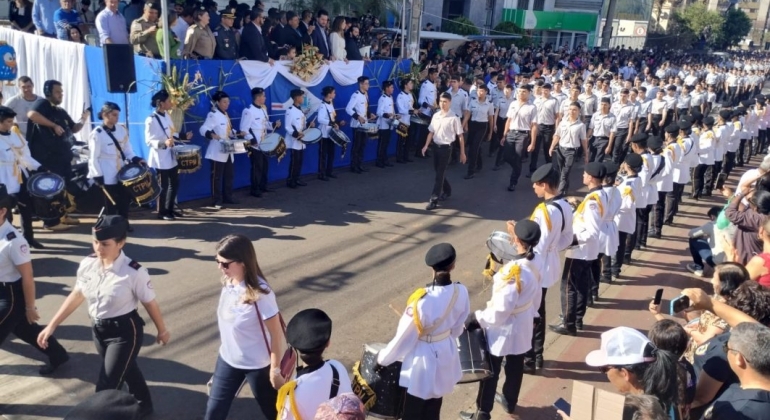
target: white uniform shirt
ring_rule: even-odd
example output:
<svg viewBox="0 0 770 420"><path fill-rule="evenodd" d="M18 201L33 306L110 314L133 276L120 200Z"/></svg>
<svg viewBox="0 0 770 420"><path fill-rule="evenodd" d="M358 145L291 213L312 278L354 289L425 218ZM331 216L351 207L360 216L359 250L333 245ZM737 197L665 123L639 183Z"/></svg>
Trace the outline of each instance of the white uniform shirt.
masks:
<svg viewBox="0 0 770 420"><path fill-rule="evenodd" d="M368 114L369 116L368 108L369 104L367 95L359 90L356 90L350 98L345 110L351 117L351 129L359 128L363 125L358 121L358 117L362 117L368 121Z"/></svg>
<svg viewBox="0 0 770 420"><path fill-rule="evenodd" d="M387 130L391 129L391 121L395 116L395 109L394 102L392 96L382 94L379 99L378 102L376 115L378 116L377 122L379 130ZM383 117L385 114L389 114L388 118Z"/></svg>
<svg viewBox="0 0 770 420"><path fill-rule="evenodd" d="M679 156L675 156L675 151L668 148L664 148L661 154L664 164L664 168L659 175L656 176L656 190L659 192L669 192L673 191L673 183L674 161Z"/></svg>
<svg viewBox="0 0 770 420"><path fill-rule="evenodd" d="M561 264L559 253L568 247L572 241L573 236L572 227L572 210L569 205L560 195L551 200L547 200L536 207L530 218L540 226L541 235L540 240L533 250L540 256L536 259L540 262L541 284L542 288L548 288L559 282L561 278ZM543 205L547 214L547 220L543 210Z"/></svg>
<svg viewBox="0 0 770 420"><path fill-rule="evenodd" d="M566 257L574 259L589 261L595 260L600 252L599 235L602 218L602 209L606 207L606 203L600 188L597 188L588 193L586 197L578 208L573 214L573 232L578 241L577 245L569 247L566 252Z"/></svg>
<svg viewBox="0 0 770 420"><path fill-rule="evenodd" d="M521 258L507 263L493 276L492 295L485 309L476 311L475 316L482 328L486 329L486 335L490 353L496 356L519 355L525 353L531 349L533 330L533 321L540 305L540 298L542 294L540 264L537 260L540 256L536 254L535 258L531 261ZM506 279L514 265L520 268L519 284L521 290L518 290L516 281L512 278Z"/></svg>
<svg viewBox="0 0 770 420"><path fill-rule="evenodd" d="M446 113L440 111L433 115L431 122L428 128L429 132L433 133L432 142L438 145L447 145L452 143L456 138L456 136L463 134L462 122L461 122L460 118L450 111Z"/></svg>
<svg viewBox="0 0 770 420"><path fill-rule="evenodd" d="M124 315L136 310L139 302L148 303L155 299L155 295L147 269L130 259L122 251L109 269L103 267L101 261L95 254L82 260L78 268L75 289L83 294L87 303L89 316L93 319L108 319Z"/></svg>
<svg viewBox="0 0 770 420"><path fill-rule="evenodd" d="M173 168L177 166L177 161L173 153L173 149L168 148L165 143L167 139L171 138L175 134L171 119L168 113L160 114L155 112L145 119L145 143L149 148L148 166L152 168L164 170Z"/></svg>
<svg viewBox="0 0 770 420"><path fill-rule="evenodd" d="M294 133L295 129L299 133L305 132L306 126L306 118L302 110L292 105L286 111L284 125L286 132L285 141L286 139L286 145L288 149L299 150L304 150L307 146L302 142L294 137Z"/></svg>
<svg viewBox="0 0 770 420"><path fill-rule="evenodd" d="M331 366L333 365L337 371L339 376L339 387L337 395L352 392L351 385L351 381L348 375L347 370L341 363L335 360L327 360L322 367L312 372L299 376L296 380L296 387L294 393L294 401L301 420L310 420L314 419L318 407L329 399L333 377L333 372ZM285 420L300 420L295 418L291 409L291 401L287 398L282 409L278 412L278 419Z"/></svg>
<svg viewBox="0 0 770 420"><path fill-rule="evenodd" d="M205 137L207 132L211 131L220 137L219 140L207 138L208 144L206 149L205 158L215 161L224 163L230 159L234 161L234 153L223 153L221 147L221 143L229 140L232 135L232 126L228 115L222 112L218 108L209 112L206 119L200 128L200 134Z"/></svg>
<svg viewBox="0 0 770 420"><path fill-rule="evenodd" d="M402 91L398 95L396 104L398 113L400 117L399 121L407 125L410 125L410 116L409 111L414 109L414 98L411 93L407 93Z"/></svg>
<svg viewBox="0 0 770 420"><path fill-rule="evenodd" d="M664 100L652 99L649 112L652 115L659 115L664 116L668 108L668 103Z"/></svg>
<svg viewBox="0 0 770 420"><path fill-rule="evenodd" d="M559 146L565 148L579 148L586 139L586 128L584 123L579 119L572 121L570 121L569 117L561 120L559 125L556 130L555 135L559 136Z"/></svg>
<svg viewBox="0 0 770 420"><path fill-rule="evenodd" d="M643 158L646 159L649 164L648 180L645 186L645 192L647 199L647 205L653 205L657 203L658 199L657 183L664 175L666 170L667 170L665 162L661 155L655 155L648 153L643 155Z"/></svg>
<svg viewBox="0 0 770 420"><path fill-rule="evenodd" d="M434 84L428 80L425 80L421 86L418 101L419 111L425 115L431 116L433 111L429 108L423 106L423 103L426 103L431 106L437 106L437 90Z"/></svg>
<svg viewBox="0 0 770 420"><path fill-rule="evenodd" d="M386 366L401 359L402 365L399 383L409 394L422 399L440 398L451 393L462 375L456 340L464 330L464 324L470 312L470 306L468 292L464 285L456 283L448 286L432 286L426 288L427 294L417 301L417 315L411 305L406 308L400 319L395 336L378 355L378 364ZM420 339L413 317L419 316L420 323L426 329L433 329L433 337L449 331L449 338L429 343ZM439 325L435 325L443 316L451 301L456 289L457 293L455 303L448 315Z"/></svg>
<svg viewBox="0 0 770 420"><path fill-rule="evenodd" d="M322 133L322 138L329 138L329 134L331 126L336 122L336 111L334 107L333 103L323 102L320 106L317 113L317 121L320 129Z"/></svg>
<svg viewBox="0 0 770 420"><path fill-rule="evenodd" d="M506 117L510 119L509 130L524 131L530 131L532 124L536 123L537 111L536 107L534 105L526 103L522 105L517 101L511 103L507 112Z"/></svg>
<svg viewBox="0 0 770 420"><path fill-rule="evenodd" d="M714 145L715 135L712 130L705 130L699 137L699 164L713 165L715 162L715 150Z"/></svg>
<svg viewBox="0 0 770 420"><path fill-rule="evenodd" d="M687 95L682 94L680 95L679 95L676 101L676 108L679 109L689 109L690 107L691 102L691 98L689 94Z"/></svg>
<svg viewBox="0 0 770 420"><path fill-rule="evenodd" d="M647 152L641 155L643 159L643 163L638 174L638 188L639 186L638 194L635 195L636 201L635 199L636 208L639 209L645 208L648 204L647 191L647 186L651 173L650 161L648 159L650 155ZM657 201L657 197L655 197L655 201L648 203L653 204Z"/></svg>
<svg viewBox="0 0 770 420"><path fill-rule="evenodd" d="M452 97L450 105L450 111L457 115L462 117L469 108L469 102L471 99L466 91L459 87L456 93L450 89L447 91ZM477 100L477 96L475 94L472 100Z"/></svg>
<svg viewBox="0 0 770 420"><path fill-rule="evenodd" d="M674 167L674 182L680 184L687 184L690 180L690 161L693 156L697 158L697 152L694 148L694 142L689 136L677 140L681 153L681 157L677 155L677 161Z"/></svg>
<svg viewBox="0 0 770 420"><path fill-rule="evenodd" d="M218 325L221 339L221 345L219 349L219 355L227 364L236 369L260 369L270 365L270 355L267 349L270 343L266 344L262 332L262 327L254 304L247 304L242 301L246 292L245 281L237 285L226 284L222 289L217 310ZM265 281L260 278L260 285L271 291L267 294L260 294L256 304L259 308L263 322L277 315L279 310L274 293ZM268 341L271 341L271 334L265 325L265 331Z"/></svg>
<svg viewBox="0 0 770 420"><path fill-rule="evenodd" d="M246 133L245 140L255 140L257 144L252 144L251 147L258 150L260 144L265 137L268 130L272 129L267 112L266 107L258 107L253 104L243 110L240 122L239 131Z"/></svg>
<svg viewBox="0 0 770 420"><path fill-rule="evenodd" d="M515 99L514 95L512 94L507 97L503 94L496 98L495 106L497 111L497 118L507 118L506 115L508 110Z"/></svg>
<svg viewBox="0 0 770 420"><path fill-rule="evenodd" d="M477 122L488 123L490 118L494 116L494 105L489 101L479 102L478 98L470 101L468 106L468 110L470 113L470 121Z"/></svg>
<svg viewBox="0 0 770 420"><path fill-rule="evenodd" d="M5 220L0 227L0 257L1 262L0 267L0 283L11 283L21 280L21 274L16 267L31 261L28 243L20 232L14 228L11 223ZM24 302L17 303L23 305Z"/></svg>
<svg viewBox="0 0 770 420"><path fill-rule="evenodd" d="M734 153L737 151L740 146L740 142L741 136L742 125L740 121L732 121L727 124L731 125L731 129L729 131L729 138L726 144L726 151Z"/></svg>
<svg viewBox="0 0 770 420"><path fill-rule="evenodd" d="M595 94L591 94L581 93L578 98L580 103L581 103L582 109L581 111L583 116L591 116L598 111L598 105L599 101Z"/></svg>
<svg viewBox="0 0 770 420"><path fill-rule="evenodd" d="M590 127L593 131L592 132L593 136L598 137L609 137L615 124L615 116L611 113L607 114L603 114L600 112L596 112L592 117L590 123Z"/></svg>
<svg viewBox="0 0 770 420"><path fill-rule="evenodd" d="M89 136L88 143L89 147L88 178L103 177L105 185L114 185L118 183L117 175L119 171L125 164L123 157L104 126L99 126L94 128ZM128 136L128 131L123 125L117 124L111 134L119 142L119 146L122 150L126 161L130 161L135 155L132 149Z"/></svg>
<svg viewBox="0 0 770 420"><path fill-rule="evenodd" d="M633 176L626 176L621 184L617 188L621 196L621 203L620 208L615 217L615 221L618 231L631 234L636 230L636 197L641 194L641 182L637 174Z"/></svg>
<svg viewBox="0 0 770 420"><path fill-rule="evenodd" d="M558 109L558 100L552 97L547 98L541 97L535 100L534 104L537 109L537 123L544 125L555 125Z"/></svg>
<svg viewBox="0 0 770 420"><path fill-rule="evenodd" d="M27 143L22 137L18 128L14 127L8 134L4 134L0 133L0 183L5 184L8 194L19 194L23 175L29 177L29 170L36 170L42 165L32 157Z"/></svg>
<svg viewBox="0 0 770 420"><path fill-rule="evenodd" d="M606 205L602 217L602 221L600 227L599 241L600 247L600 252L606 255L613 256L616 252L619 244L618 231L615 219L619 212L622 204L621 192L613 185L602 187Z"/></svg>
<svg viewBox="0 0 770 420"><path fill-rule="evenodd" d="M613 128L613 132L623 129L629 129L629 123L635 120L634 111L634 106L631 102L627 102L624 104L617 102L612 105L610 112L615 116L615 125Z"/></svg>

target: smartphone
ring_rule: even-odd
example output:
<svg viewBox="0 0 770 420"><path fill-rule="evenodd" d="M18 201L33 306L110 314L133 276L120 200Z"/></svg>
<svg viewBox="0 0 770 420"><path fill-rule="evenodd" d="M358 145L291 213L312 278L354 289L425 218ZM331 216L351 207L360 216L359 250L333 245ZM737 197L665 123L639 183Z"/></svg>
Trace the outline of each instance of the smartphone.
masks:
<svg viewBox="0 0 770 420"><path fill-rule="evenodd" d="M681 295L676 298L671 300L670 305L670 315L674 315L681 312L690 306L689 296Z"/></svg>
<svg viewBox="0 0 770 420"><path fill-rule="evenodd" d="M558 400L553 403L553 407L564 412L567 415L571 414L570 413L571 407L570 403L563 399L564 398L559 398Z"/></svg>
<svg viewBox="0 0 770 420"><path fill-rule="evenodd" d="M658 289L655 294L653 303L656 305L660 305L661 302L664 289Z"/></svg>

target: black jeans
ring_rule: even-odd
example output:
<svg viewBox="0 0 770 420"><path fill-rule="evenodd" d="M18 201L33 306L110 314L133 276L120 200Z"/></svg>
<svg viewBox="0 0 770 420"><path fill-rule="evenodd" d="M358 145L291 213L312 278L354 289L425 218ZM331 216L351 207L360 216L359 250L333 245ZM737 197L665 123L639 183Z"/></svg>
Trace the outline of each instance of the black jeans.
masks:
<svg viewBox="0 0 770 420"><path fill-rule="evenodd" d="M546 327L546 297L548 289L546 288L542 288L542 296L539 309L538 310L539 318L534 318L534 326L532 342L532 349L526 353L526 359L542 360L543 356Z"/></svg>
<svg viewBox="0 0 770 420"><path fill-rule="evenodd" d="M97 351L103 360L96 386L96 392L109 389L121 389L124 382L128 385L129 392L137 399L142 406L152 406L152 402L147 384L136 362L143 337L144 322L135 310L131 313L108 320L98 320L94 322L93 331L93 340Z"/></svg>
<svg viewBox="0 0 770 420"><path fill-rule="evenodd" d="M378 136L377 153L376 164L383 165L388 161L387 152L392 132L390 129L381 129L378 132Z"/></svg>
<svg viewBox="0 0 770 420"><path fill-rule="evenodd" d="M423 147L426 142L428 133L428 125L418 124L412 122L411 127L415 128L413 140L413 143L415 147L415 157L423 158L421 151Z"/></svg>
<svg viewBox="0 0 770 420"><path fill-rule="evenodd" d="M603 163L605 156L605 152L609 142L609 137L594 137L590 147L589 161Z"/></svg>
<svg viewBox="0 0 770 420"><path fill-rule="evenodd" d="M467 164L468 168L467 175L473 175L477 169L482 168L482 162L481 145L488 134L489 127L489 123L469 121L468 144L468 157Z"/></svg>
<svg viewBox="0 0 770 420"><path fill-rule="evenodd" d="M509 185L516 186L522 171L522 160L525 149L529 143L530 137L530 131L516 131L510 130L504 143L504 159L512 168Z"/></svg>
<svg viewBox="0 0 770 420"><path fill-rule="evenodd" d="M628 145L627 141L629 130L628 126L625 128L618 128L615 133L612 154L613 152L613 162L619 165L622 164L628 151Z"/></svg>
<svg viewBox="0 0 770 420"><path fill-rule="evenodd" d="M561 294L561 306L564 325L569 331L576 331L576 321L582 321L586 311L587 301L591 289L592 281L592 270L591 268L593 261L579 260L578 259L566 258L564 264L560 288Z"/></svg>
<svg viewBox="0 0 770 420"><path fill-rule="evenodd" d="M158 215L173 215L174 207L176 202L177 194L179 187L179 183L178 166L170 169L157 169L161 188L160 195L158 199Z"/></svg>
<svg viewBox="0 0 770 420"><path fill-rule="evenodd" d="M404 402L404 407L401 419L404 420L440 420L440 414L443 398L438 398L425 400L414 396L407 393Z"/></svg>
<svg viewBox="0 0 770 420"><path fill-rule="evenodd" d="M530 157L529 168L529 172L532 173L538 168L538 161L539 151L542 149L545 161L545 163L551 163L552 157L548 154L555 131L555 125L546 125L540 124L538 127L538 132L536 137L537 143Z"/></svg>
<svg viewBox="0 0 770 420"><path fill-rule="evenodd" d="M249 154L250 162L250 194L261 194L261 191L266 189L269 160L267 155L263 152L252 149Z"/></svg>
<svg viewBox="0 0 770 420"><path fill-rule="evenodd" d="M689 249L695 266L702 270L704 267L704 260L712 269L716 265L713 259L712 251L707 240L698 238L689 238Z"/></svg>
<svg viewBox="0 0 770 420"><path fill-rule="evenodd" d="M618 277L620 274L626 252L628 239L631 234L626 232L618 231L618 237L619 241L618 248L615 254L611 259L610 271L612 277ZM632 250L633 246L630 247Z"/></svg>
<svg viewBox="0 0 770 420"><path fill-rule="evenodd" d="M477 407L479 412L489 413L493 410L495 395L504 359L505 361L505 381L502 388L502 393L505 398L508 405L509 414L514 412L517 405L520 391L523 380L524 369L524 354L517 355L495 356L490 354L490 363L493 374L493 376L480 382L476 401Z"/></svg>
<svg viewBox="0 0 770 420"><path fill-rule="evenodd" d="M556 164L555 166L560 175L559 186L558 188L559 194L567 194L569 187L569 176L571 169L575 162L577 148L566 148L559 146L555 150L555 160Z"/></svg>
<svg viewBox="0 0 770 420"><path fill-rule="evenodd" d="M299 179L301 173L303 162L304 154L304 150L299 150L291 149L289 171L289 176L287 179L287 184L290 186L296 185L296 183Z"/></svg>
<svg viewBox="0 0 770 420"><path fill-rule="evenodd" d="M47 356L52 364L57 364L67 357L67 352L55 338L51 336L48 341L48 349L42 349L37 343L37 338L43 327L36 323L29 324L26 317L26 311L24 295L22 285L22 280L19 280L12 283L0 283L0 346L11 333L23 341Z"/></svg>
<svg viewBox="0 0 770 420"><path fill-rule="evenodd" d="M233 160L229 156L226 162L212 161L212 195L215 203L221 203L225 200L231 200L233 188L234 164Z"/></svg>
<svg viewBox="0 0 770 420"><path fill-rule="evenodd" d="M335 144L330 138L322 138L320 142L318 174L327 176L332 174L334 166L334 162Z"/></svg>
<svg viewBox="0 0 770 420"><path fill-rule="evenodd" d="M364 154L366 143L368 140L368 133L362 129L353 129L354 133L351 151L351 169L361 169L363 164Z"/></svg>
<svg viewBox="0 0 770 420"><path fill-rule="evenodd" d="M433 156L435 176L433 189L431 194L430 201L437 201L442 194L451 195L451 186L446 178L446 172L451 156L451 145L440 145L432 143L434 154Z"/></svg>
<svg viewBox="0 0 770 420"><path fill-rule="evenodd" d="M104 193L105 214L112 215L119 215L128 220L129 214L129 209L132 198L125 188L122 184L114 184L110 185L104 185L105 189L115 203L113 204L111 200Z"/></svg>
<svg viewBox="0 0 770 420"><path fill-rule="evenodd" d="M245 379L248 383L264 416L268 419L273 419L277 417L277 410L276 406L277 392L272 386L270 380L270 365L260 369L247 370L235 368L229 365L218 356L216 363L209 397L206 408L205 420L223 420L227 419L232 402Z"/></svg>

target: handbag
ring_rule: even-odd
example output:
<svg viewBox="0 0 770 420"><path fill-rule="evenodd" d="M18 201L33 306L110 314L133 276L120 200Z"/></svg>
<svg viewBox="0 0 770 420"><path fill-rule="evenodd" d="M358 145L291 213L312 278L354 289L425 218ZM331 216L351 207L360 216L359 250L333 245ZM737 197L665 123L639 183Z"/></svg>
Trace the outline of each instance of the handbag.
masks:
<svg viewBox="0 0 770 420"><path fill-rule="evenodd" d="M287 348L282 357L280 362L281 376L286 380L290 379L294 374L298 366L298 361L297 354L294 348L287 343ZM254 304L256 310L262 333L268 353L268 355L272 352L268 342L263 320L260 311L256 302ZM278 315L282 330L285 338L286 330L286 325L279 311Z"/></svg>

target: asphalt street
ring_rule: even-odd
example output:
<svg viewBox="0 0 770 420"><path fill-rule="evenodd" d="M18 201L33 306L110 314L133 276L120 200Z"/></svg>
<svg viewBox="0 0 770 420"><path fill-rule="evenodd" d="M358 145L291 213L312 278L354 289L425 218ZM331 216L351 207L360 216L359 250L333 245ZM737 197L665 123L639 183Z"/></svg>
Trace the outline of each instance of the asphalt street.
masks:
<svg viewBox="0 0 770 420"><path fill-rule="evenodd" d="M187 217L176 222L161 222L144 210L132 213L134 230L124 251L149 269L166 323L172 334L171 343L164 347L153 344L155 330L143 308L139 311L148 323L139 361L154 398L157 419L201 419L207 398L205 384L213 372L219 341L216 319L220 275L213 256L217 240L228 233L242 233L254 241L260 265L277 295L279 305L286 320L303 308L323 308L335 322L328 358L338 359L349 368L361 357L363 343L387 342L395 331L398 318L389 305L401 310L413 290L430 282L432 275L423 258L430 245L449 241L458 251L457 268L452 277L470 288L473 309L481 308L491 293L481 274L488 252L484 242L494 230L505 230L505 220L528 217L537 202L528 179L522 176L517 192L506 191L510 168L492 172L493 160L485 156L484 169L473 180L464 180L465 165L451 165L448 175L454 194L435 211L425 211L434 178L431 158L384 169L371 166L371 171L358 176L340 167L337 179L323 182L308 176L308 186L293 191L277 183L277 192L256 199L239 190L240 205L218 211L198 206L202 203L185 203ZM86 309L82 306L55 332L73 358L51 378L42 378L36 373L43 356L17 339L4 343L0 351L0 413L9 419L60 419L70 407L92 393L100 361L93 344ZM84 215L81 226L64 233L35 233L48 248L32 252L42 323L50 319L71 289L79 261L90 252L90 227L95 218ZM444 400L444 418L456 418L457 411L471 406L477 385L460 385ZM232 407L230 419L254 419L256 404L246 389ZM547 297L549 322L558 316L558 292L554 289ZM573 167L572 187L580 186L582 163Z"/></svg>

